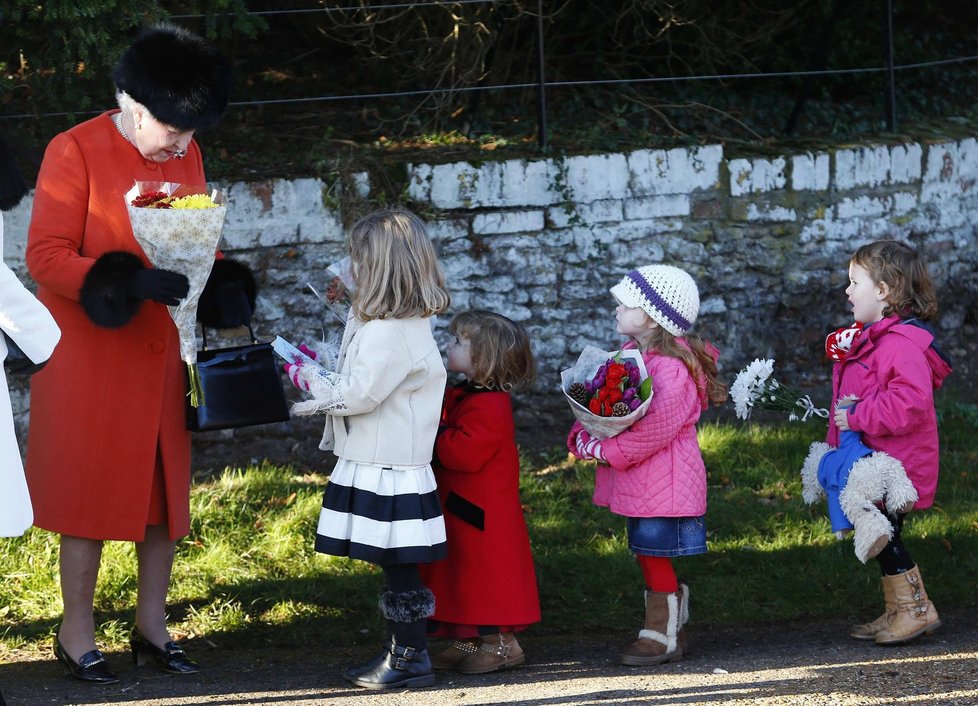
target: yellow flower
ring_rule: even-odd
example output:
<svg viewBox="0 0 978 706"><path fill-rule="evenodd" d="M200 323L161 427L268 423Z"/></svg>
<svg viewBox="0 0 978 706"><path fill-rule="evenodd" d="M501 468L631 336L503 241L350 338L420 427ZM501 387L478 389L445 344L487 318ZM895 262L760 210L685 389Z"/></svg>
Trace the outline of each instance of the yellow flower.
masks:
<svg viewBox="0 0 978 706"><path fill-rule="evenodd" d="M175 209L195 209L216 208L217 205L208 194L195 194L170 200L171 207Z"/></svg>

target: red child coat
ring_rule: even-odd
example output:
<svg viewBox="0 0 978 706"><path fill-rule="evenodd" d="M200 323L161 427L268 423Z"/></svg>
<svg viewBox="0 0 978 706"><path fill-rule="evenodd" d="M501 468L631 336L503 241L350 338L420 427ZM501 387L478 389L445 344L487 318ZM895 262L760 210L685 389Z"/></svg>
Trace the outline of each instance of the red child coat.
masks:
<svg viewBox="0 0 978 706"><path fill-rule="evenodd" d="M448 545L448 558L421 566L422 579L436 597L436 611L432 620L469 626L523 626L540 621L539 597L528 534L519 497L519 462L510 397L506 392L480 390L467 385L447 388L442 412L442 427L436 439L434 468L444 513Z"/></svg>

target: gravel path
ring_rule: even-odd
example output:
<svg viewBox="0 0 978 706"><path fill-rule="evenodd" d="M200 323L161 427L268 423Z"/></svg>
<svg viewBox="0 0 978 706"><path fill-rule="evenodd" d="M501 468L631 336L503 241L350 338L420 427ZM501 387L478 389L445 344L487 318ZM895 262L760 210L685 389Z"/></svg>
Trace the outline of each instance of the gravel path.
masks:
<svg viewBox="0 0 978 706"><path fill-rule="evenodd" d="M147 666L136 671L122 654L109 655L123 680L119 685L92 687L63 678L54 659L0 665L0 684L10 706L98 704L253 706L264 704L290 706L320 704L362 706L452 706L517 704L523 706L581 705L710 704L751 705L811 704L836 706L910 704L933 706L955 704L978 706L978 608L942 615L945 624L939 631L908 646L882 647L846 639L844 623L794 624L735 631L690 624L690 654L681 662L649 668L627 668L614 663L618 649L632 634L576 635L559 638L525 638L528 665L505 672L481 676L440 675L436 687L411 691L373 692L350 686L341 677L342 668L369 657L362 649L310 654L300 649L245 650L223 644L217 649L190 644L193 653L206 668L198 678L169 677Z"/></svg>

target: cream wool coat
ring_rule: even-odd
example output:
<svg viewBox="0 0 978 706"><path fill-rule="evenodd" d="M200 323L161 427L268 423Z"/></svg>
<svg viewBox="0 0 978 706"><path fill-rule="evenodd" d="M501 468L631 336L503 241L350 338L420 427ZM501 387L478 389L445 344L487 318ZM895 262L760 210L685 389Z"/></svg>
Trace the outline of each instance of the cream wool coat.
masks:
<svg viewBox="0 0 978 706"><path fill-rule="evenodd" d="M328 451L331 447L336 456L356 462L377 465L422 466L431 462L447 375L440 352L432 335L430 318L413 317L400 319L377 319L365 323L352 319L348 322L340 373L326 371L318 366L301 366L300 375L309 385L314 402L297 404L294 410L300 413L327 412L330 416L321 448Z"/></svg>
<svg viewBox="0 0 978 706"><path fill-rule="evenodd" d="M0 261L0 328L17 343L27 356L36 362L44 361L50 356L62 334L50 313L18 279L8 267ZM9 537L22 535L33 523L33 512L14 426L6 375L0 377L0 536ZM7 348L5 340L0 336L0 357L6 358ZM3 246L3 222L0 216L0 254Z"/></svg>

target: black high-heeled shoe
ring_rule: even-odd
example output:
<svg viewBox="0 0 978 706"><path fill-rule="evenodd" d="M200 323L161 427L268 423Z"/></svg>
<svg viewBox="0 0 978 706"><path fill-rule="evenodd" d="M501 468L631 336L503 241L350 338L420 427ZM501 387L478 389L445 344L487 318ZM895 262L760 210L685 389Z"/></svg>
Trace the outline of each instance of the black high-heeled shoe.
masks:
<svg viewBox="0 0 978 706"><path fill-rule="evenodd" d="M119 678L111 669L103 654L97 649L87 652L79 658L77 663L69 656L60 642L58 635L54 636L54 652L55 656L64 669L65 674L79 680L91 683L108 684L119 682Z"/></svg>
<svg viewBox="0 0 978 706"><path fill-rule="evenodd" d="M165 644L162 649L153 644L140 632L138 628L134 627L130 637L130 646L132 653L133 664L138 667L145 663L147 655L152 658L163 671L174 674L190 674L199 672L200 668L175 641L170 641Z"/></svg>

